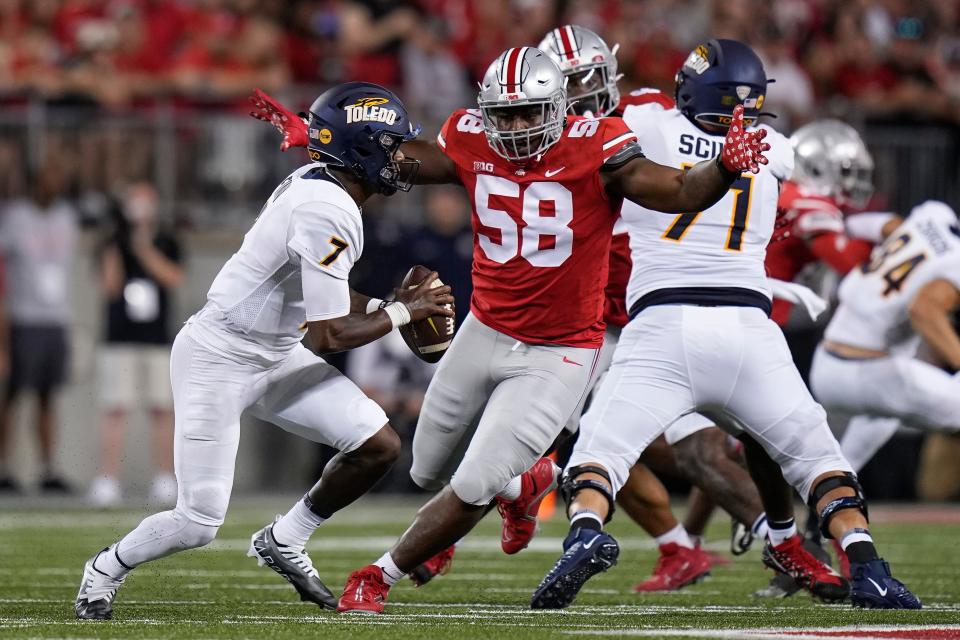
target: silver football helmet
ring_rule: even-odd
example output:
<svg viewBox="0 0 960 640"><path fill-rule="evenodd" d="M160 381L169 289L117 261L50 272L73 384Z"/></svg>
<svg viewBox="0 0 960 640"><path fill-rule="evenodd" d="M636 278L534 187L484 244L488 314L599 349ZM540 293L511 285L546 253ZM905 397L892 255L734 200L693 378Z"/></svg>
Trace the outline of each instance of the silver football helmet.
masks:
<svg viewBox="0 0 960 640"><path fill-rule="evenodd" d="M557 65L541 51L531 46L507 49L490 66L484 76L478 97L478 105L481 111L485 133L491 148L499 155L508 160L522 162L537 158L559 140L565 123L566 111L566 79Z"/></svg>
<svg viewBox="0 0 960 640"><path fill-rule="evenodd" d="M841 204L857 208L865 207L874 191L872 179L874 164L872 157L861 137L853 127L839 120L825 119L812 122L798 129L790 138L795 154L795 168L793 180L820 195L831 197Z"/></svg>
<svg viewBox="0 0 960 640"><path fill-rule="evenodd" d="M597 117L607 116L617 108L620 98L617 82L622 76L617 73L618 65L616 55L619 45L610 48L602 38L591 30L575 25L565 25L552 30L537 46L556 63L567 78L568 104L576 114Z"/></svg>

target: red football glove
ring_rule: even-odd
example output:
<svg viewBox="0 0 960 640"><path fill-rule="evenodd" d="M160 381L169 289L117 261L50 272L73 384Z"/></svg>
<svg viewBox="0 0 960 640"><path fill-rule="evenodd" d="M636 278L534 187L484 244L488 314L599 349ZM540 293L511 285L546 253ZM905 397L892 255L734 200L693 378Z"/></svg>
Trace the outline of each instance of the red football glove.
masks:
<svg viewBox="0 0 960 640"><path fill-rule="evenodd" d="M281 151L285 151L292 147L307 147L308 141L307 122L301 117L288 110L280 103L266 93L259 89L255 89L249 100L255 110L249 112L251 116L271 124L284 136L280 147Z"/></svg>
<svg viewBox="0 0 960 640"><path fill-rule="evenodd" d="M753 131L746 131L743 124L743 115L744 109L742 105L737 105L734 109L731 123L726 135L720 161L727 170L734 173L748 171L755 173L759 173L759 165L769 163L763 152L770 149L769 144L762 142L766 134L766 129L757 129Z"/></svg>

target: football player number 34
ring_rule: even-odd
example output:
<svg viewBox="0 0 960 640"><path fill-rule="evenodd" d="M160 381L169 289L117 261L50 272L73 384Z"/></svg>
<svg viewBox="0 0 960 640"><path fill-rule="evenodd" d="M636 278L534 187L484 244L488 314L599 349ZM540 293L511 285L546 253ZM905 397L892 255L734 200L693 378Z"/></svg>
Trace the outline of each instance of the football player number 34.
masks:
<svg viewBox="0 0 960 640"><path fill-rule="evenodd" d="M535 182L528 184L521 194L520 185L505 178L482 174L478 176L474 192L476 213L483 227L499 230L499 238L483 230L478 233L480 246L490 260L502 264L519 255L535 267L558 267L572 254L573 232L569 225L573 218L573 194L561 184L554 182ZM521 216L525 224L522 229L504 207L514 204L510 201L520 200ZM552 209L553 215L542 215L542 209Z"/></svg>

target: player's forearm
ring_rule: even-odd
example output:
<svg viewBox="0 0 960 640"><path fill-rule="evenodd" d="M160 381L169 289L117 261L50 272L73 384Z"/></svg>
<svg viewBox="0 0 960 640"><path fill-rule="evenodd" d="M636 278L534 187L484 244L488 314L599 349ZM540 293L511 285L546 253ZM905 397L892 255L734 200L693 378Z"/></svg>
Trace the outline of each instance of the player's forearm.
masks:
<svg viewBox="0 0 960 640"><path fill-rule="evenodd" d="M678 212L695 212L704 210L710 207L720 200L729 190L732 185L740 176L740 172L732 172L723 167L718 158L700 162L682 174L682 185L679 195Z"/></svg>
<svg viewBox="0 0 960 640"><path fill-rule="evenodd" d="M460 182L452 161L444 154L436 143L423 140L413 140L402 145L401 150L406 157L418 160L421 164L414 180L414 184L456 184Z"/></svg>
<svg viewBox="0 0 960 640"><path fill-rule="evenodd" d="M356 291L351 288L350 291L350 314L362 314L367 313L368 309L367 310L368 305L373 298L371 296L367 296Z"/></svg>
<svg viewBox="0 0 960 640"><path fill-rule="evenodd" d="M345 351L362 346L380 338L392 331L394 325L391 318L385 310L381 309L371 313L352 313L335 319L308 323L308 332L309 342L313 351L320 355Z"/></svg>
<svg viewBox="0 0 960 640"><path fill-rule="evenodd" d="M960 336L954 331L949 313L943 310L931 309L911 310L910 317L911 324L914 329L944 362L954 370L960 370Z"/></svg>

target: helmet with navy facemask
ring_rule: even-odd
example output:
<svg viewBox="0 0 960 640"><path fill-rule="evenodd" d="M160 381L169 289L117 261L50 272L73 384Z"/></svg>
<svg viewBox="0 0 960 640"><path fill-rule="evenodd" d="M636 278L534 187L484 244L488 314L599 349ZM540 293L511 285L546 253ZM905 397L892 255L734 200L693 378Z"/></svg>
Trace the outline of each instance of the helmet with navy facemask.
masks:
<svg viewBox="0 0 960 640"><path fill-rule="evenodd" d="M422 127L412 125L403 102L392 92L376 84L364 82L350 82L333 87L318 97L310 107L308 121L308 152L311 160L335 167L342 167L375 188L381 194L390 195L399 190L409 192L419 168L419 161L413 159L395 160L395 154L401 144L417 137Z"/></svg>

